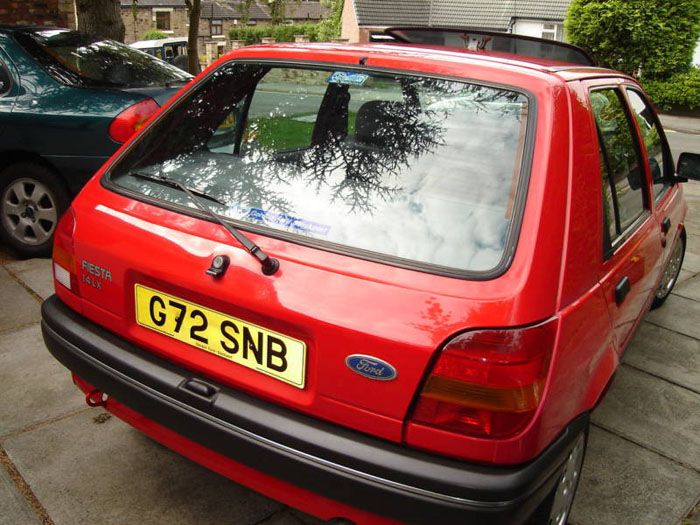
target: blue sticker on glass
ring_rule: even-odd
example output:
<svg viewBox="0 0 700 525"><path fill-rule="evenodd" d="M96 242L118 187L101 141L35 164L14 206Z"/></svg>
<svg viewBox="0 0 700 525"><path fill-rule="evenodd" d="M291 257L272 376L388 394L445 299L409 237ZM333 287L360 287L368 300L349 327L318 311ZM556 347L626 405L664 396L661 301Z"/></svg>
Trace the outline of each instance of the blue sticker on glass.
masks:
<svg viewBox="0 0 700 525"><path fill-rule="evenodd" d="M271 225L277 225L286 228L319 235L327 235L330 230L330 225L321 224L299 218L286 214L279 214L265 211L261 209L254 208L250 208L245 218L251 220L259 220Z"/></svg>
<svg viewBox="0 0 700 525"><path fill-rule="evenodd" d="M327 82L332 83L344 85L357 86L363 86L370 76L366 74L352 72L336 71L328 78Z"/></svg>

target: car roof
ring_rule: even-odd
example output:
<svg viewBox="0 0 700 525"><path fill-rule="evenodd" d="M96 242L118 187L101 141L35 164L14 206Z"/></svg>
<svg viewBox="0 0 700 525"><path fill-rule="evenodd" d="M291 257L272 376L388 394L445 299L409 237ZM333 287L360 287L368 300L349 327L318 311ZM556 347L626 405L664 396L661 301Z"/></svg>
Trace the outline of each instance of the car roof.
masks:
<svg viewBox="0 0 700 525"><path fill-rule="evenodd" d="M172 43L187 43L187 38L181 37L171 37L169 38L148 40L144 40L131 43L130 46L139 49L144 48L159 47L165 44Z"/></svg>
<svg viewBox="0 0 700 525"><path fill-rule="evenodd" d="M290 58L297 52L307 55L311 52L345 55L349 58L354 56L363 63L371 56L383 57L412 55L418 58L438 60L444 62L453 62L463 64L470 62L485 66L499 67L518 70L522 73L531 75L544 74L566 81L590 78L611 77L633 79L622 72L600 67L569 63L550 59L539 58L498 51L475 50L417 44L397 43L375 43L364 44L306 43L305 44L283 43L251 46L238 49L273 59L275 53L282 52Z"/></svg>

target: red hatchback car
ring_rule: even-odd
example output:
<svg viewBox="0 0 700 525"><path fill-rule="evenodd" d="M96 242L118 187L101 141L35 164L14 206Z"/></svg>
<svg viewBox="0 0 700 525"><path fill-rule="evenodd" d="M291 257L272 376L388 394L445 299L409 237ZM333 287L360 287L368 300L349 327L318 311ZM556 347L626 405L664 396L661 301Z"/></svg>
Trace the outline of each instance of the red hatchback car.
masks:
<svg viewBox="0 0 700 525"><path fill-rule="evenodd" d="M324 519L361 523L419 522L566 523L581 472L589 417L611 380L628 341L648 308L664 302L680 271L685 247L683 177L700 178L700 156L683 153L677 174L662 128L639 84L624 74L591 66L566 45L551 57L515 55L506 38L460 32L395 32L396 40L421 43L350 45L311 44L247 47L226 55L181 92L87 184L58 225L54 250L55 295L43 304L43 334L50 352L69 369L90 405L100 405L165 445L240 483ZM553 46L526 39L534 55Z"/></svg>

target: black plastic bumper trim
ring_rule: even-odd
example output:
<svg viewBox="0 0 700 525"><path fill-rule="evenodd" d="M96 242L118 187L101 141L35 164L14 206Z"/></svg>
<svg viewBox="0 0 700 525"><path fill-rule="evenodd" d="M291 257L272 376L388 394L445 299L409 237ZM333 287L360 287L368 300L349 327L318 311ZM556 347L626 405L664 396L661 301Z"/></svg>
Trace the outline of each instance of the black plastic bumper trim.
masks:
<svg viewBox="0 0 700 525"><path fill-rule="evenodd" d="M227 457L279 479L357 508L407 522L430 522L438 515L443 523L462 521L467 517L489 523L516 523L526 518L550 491L575 438L586 427L587 415L581 416L569 425L554 443L534 460L524 465L503 467L473 464L420 451L367 435L272 404L209 380L147 352L84 318L53 296L42 304L42 330L47 347L58 360L77 375L127 406L160 424ZM191 379L212 386L216 393L208 398L181 387Z"/></svg>

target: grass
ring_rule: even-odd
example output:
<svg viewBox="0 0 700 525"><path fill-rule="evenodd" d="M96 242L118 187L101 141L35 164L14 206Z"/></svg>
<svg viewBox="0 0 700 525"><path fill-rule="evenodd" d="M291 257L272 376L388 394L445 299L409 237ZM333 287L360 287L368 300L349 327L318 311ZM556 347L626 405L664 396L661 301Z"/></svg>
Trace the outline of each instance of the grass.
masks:
<svg viewBox="0 0 700 525"><path fill-rule="evenodd" d="M248 130L255 130L254 134L249 132L253 140L257 142L258 146L264 150L285 151L310 147L315 123L311 122L304 122L296 119L313 114L301 114L292 116L276 117L268 117L251 119ZM349 112L348 125L348 133L352 135L355 131L356 112Z"/></svg>

